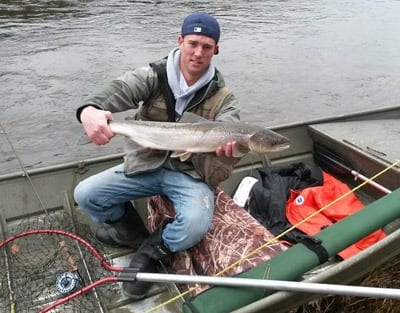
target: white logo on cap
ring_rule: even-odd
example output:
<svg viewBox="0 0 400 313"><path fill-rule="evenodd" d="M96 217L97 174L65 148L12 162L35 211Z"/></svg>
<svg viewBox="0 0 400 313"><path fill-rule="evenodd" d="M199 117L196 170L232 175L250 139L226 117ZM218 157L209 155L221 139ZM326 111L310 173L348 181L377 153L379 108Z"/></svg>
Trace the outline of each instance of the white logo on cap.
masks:
<svg viewBox="0 0 400 313"><path fill-rule="evenodd" d="M202 32L202 28L197 26L195 27L194 27L193 31L196 33L201 33Z"/></svg>

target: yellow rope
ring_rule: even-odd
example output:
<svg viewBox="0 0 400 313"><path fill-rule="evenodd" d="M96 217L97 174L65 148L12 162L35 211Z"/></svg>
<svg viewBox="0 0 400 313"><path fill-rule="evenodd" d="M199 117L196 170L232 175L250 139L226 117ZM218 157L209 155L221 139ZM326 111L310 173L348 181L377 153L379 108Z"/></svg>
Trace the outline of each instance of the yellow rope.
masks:
<svg viewBox="0 0 400 313"><path fill-rule="evenodd" d="M252 256L259 251L277 242L281 238L288 233L309 220L329 207L336 203L340 201L349 195L358 190L378 177L394 167L400 163L400 159L399 159L373 176L334 200L313 213L299 222L289 228L275 237L265 243L259 247L250 252L246 255L233 263L221 271L214 276L219 276L226 272L247 259ZM193 287L188 290L156 306L145 312L146 313L154 312L168 304L173 302L183 297L199 287Z"/></svg>

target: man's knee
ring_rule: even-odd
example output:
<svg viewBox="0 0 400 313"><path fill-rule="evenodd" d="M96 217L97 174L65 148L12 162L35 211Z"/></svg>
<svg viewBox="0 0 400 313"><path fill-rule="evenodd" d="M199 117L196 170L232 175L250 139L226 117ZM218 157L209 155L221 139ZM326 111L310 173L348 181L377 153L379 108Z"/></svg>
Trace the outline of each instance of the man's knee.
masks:
<svg viewBox="0 0 400 313"><path fill-rule="evenodd" d="M199 243L211 228L212 218L204 214L197 213L195 214L187 214L182 218L178 216L173 222L166 226L166 230L163 235L164 238L168 247L174 252L183 250L188 249Z"/></svg>
<svg viewBox="0 0 400 313"><path fill-rule="evenodd" d="M88 212L97 211L98 201L98 193L93 189L93 185L88 182L88 180L83 180L75 187L73 196L76 203L77 203L80 208Z"/></svg>

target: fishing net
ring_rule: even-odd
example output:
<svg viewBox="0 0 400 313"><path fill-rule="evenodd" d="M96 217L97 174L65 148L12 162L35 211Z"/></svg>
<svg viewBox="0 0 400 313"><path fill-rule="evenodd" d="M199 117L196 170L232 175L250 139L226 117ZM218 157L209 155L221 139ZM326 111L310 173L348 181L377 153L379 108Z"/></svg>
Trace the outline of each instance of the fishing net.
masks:
<svg viewBox="0 0 400 313"><path fill-rule="evenodd" d="M63 210L42 215L29 217L22 220L7 223L2 219L2 228L0 244L0 312L40 312L51 303L72 293L81 287L99 279L105 276L104 270L99 261L86 247L73 238L53 231L60 230L82 236L104 255L105 254L101 245L97 245L92 232L86 224L77 223ZM104 307L110 306L112 299L119 290L117 284L106 284L73 299L50 312L103 312ZM6 240L17 234L27 234L5 244ZM48 232L38 233L30 233L35 230L48 230Z"/></svg>

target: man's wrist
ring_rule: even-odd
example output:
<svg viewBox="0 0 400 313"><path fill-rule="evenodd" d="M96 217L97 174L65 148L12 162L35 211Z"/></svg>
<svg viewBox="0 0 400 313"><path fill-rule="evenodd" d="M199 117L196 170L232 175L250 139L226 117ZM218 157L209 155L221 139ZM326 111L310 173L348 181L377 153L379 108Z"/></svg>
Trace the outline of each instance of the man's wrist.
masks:
<svg viewBox="0 0 400 313"><path fill-rule="evenodd" d="M87 104L89 105L84 105L77 109L76 114L76 116L79 122L82 123L81 116L84 110L90 107L97 109L101 109L101 108L97 106L92 104Z"/></svg>

